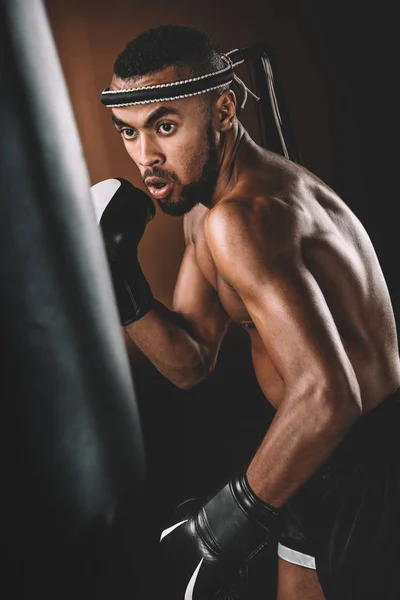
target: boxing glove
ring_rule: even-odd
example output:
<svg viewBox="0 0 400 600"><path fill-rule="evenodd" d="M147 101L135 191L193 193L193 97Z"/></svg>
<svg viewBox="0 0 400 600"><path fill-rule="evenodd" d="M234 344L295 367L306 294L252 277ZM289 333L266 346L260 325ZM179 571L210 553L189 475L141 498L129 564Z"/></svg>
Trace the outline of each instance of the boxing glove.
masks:
<svg viewBox="0 0 400 600"><path fill-rule="evenodd" d="M277 540L279 525L279 510L260 500L251 489L245 475L241 474L234 477L214 495L205 501L194 499L188 500L179 506L171 523L161 534L162 554L174 572L174 600L209 600L213 598L241 597L240 589L246 574L246 568L251 559L266 546L271 538Z"/></svg>
<svg viewBox="0 0 400 600"><path fill-rule="evenodd" d="M143 235L147 223L154 217L155 207L148 195L125 179L117 178L102 181L92 186L90 190L96 216L101 229L111 274L121 325L125 326L143 317L151 307L153 296L149 285L143 273L139 263L137 253L138 245Z"/></svg>

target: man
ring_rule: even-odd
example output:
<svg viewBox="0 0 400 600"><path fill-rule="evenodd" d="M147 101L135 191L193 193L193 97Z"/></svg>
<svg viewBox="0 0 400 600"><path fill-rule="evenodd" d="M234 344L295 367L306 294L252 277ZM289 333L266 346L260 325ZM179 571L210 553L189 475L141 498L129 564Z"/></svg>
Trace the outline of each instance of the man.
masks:
<svg viewBox="0 0 400 600"><path fill-rule="evenodd" d="M164 376L184 390L196 385L213 371L224 335L231 320L246 328L250 337L255 374L265 395L276 411L272 424L246 470L205 501L186 502L161 537L167 554L174 557L177 571L177 598L212 598L212 586L231 576L279 534L278 600L355 600L400 598L400 587L396 577L399 486L396 437L399 409L400 366L395 321L386 283L369 237L358 219L331 189L303 167L255 144L236 117L236 94L228 87L234 76L235 54L221 56L204 33L184 27L164 26L147 31L130 42L116 60L110 87L102 93L102 102L111 107L112 120L152 197L167 215L184 215L185 251L175 290L172 311L154 299L137 260L136 250L145 226L154 213L146 195L123 181L109 180L99 216L110 262L116 296L127 344L136 343ZM94 187L99 199L105 190L103 182Z"/></svg>

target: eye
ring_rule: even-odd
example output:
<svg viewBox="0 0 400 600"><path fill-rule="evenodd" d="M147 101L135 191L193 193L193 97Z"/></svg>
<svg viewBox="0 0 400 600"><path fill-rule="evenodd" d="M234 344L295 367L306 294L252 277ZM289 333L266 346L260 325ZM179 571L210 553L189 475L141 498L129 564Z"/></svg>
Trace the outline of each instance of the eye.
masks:
<svg viewBox="0 0 400 600"><path fill-rule="evenodd" d="M163 122L165 123L160 123L158 126L157 131L164 135L169 135L175 131L176 127L176 125L172 123L168 122Z"/></svg>
<svg viewBox="0 0 400 600"><path fill-rule="evenodd" d="M132 128L125 128L120 131L120 132L122 136L123 137L127 140L129 140L134 139L134 138L136 135L136 131Z"/></svg>

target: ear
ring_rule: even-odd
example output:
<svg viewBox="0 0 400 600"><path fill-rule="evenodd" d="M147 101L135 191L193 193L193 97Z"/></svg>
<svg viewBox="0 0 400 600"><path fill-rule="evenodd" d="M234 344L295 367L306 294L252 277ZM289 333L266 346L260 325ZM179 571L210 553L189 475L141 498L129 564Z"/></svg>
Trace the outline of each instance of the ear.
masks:
<svg viewBox="0 0 400 600"><path fill-rule="evenodd" d="M236 118L236 96L232 90L226 90L221 93L216 102L215 109L216 123L216 127L218 131L222 133L230 130L235 122Z"/></svg>

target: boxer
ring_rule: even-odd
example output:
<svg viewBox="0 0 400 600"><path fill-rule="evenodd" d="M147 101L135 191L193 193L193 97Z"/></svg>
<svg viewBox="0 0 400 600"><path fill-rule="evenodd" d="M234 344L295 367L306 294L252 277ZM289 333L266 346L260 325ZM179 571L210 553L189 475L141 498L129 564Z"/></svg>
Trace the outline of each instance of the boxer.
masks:
<svg viewBox="0 0 400 600"><path fill-rule="evenodd" d="M128 43L116 59L110 86L102 92L101 102L110 108L112 120L150 195L165 214L182 215L186 247L175 289L172 310L155 300L137 259L137 246L153 208L149 196L121 179L97 183L95 196L126 342L136 344L168 380L185 390L203 381L214 369L223 337L232 319L246 329L250 338L254 368L263 393L276 410L273 421L247 468L205 499L191 499L181 505L160 536L167 560L173 560L177 584L174 597L183 600L213 598L241 576L250 560L269 544L278 545L278 600L393 600L400 598L400 584L395 571L398 558L399 512L398 422L400 395L400 365L395 318L385 278L367 231L342 199L320 179L288 157L256 145L238 119L236 96L230 85L237 79L234 68L246 58L239 50L222 55L204 32L181 26L162 26L146 31Z"/></svg>

